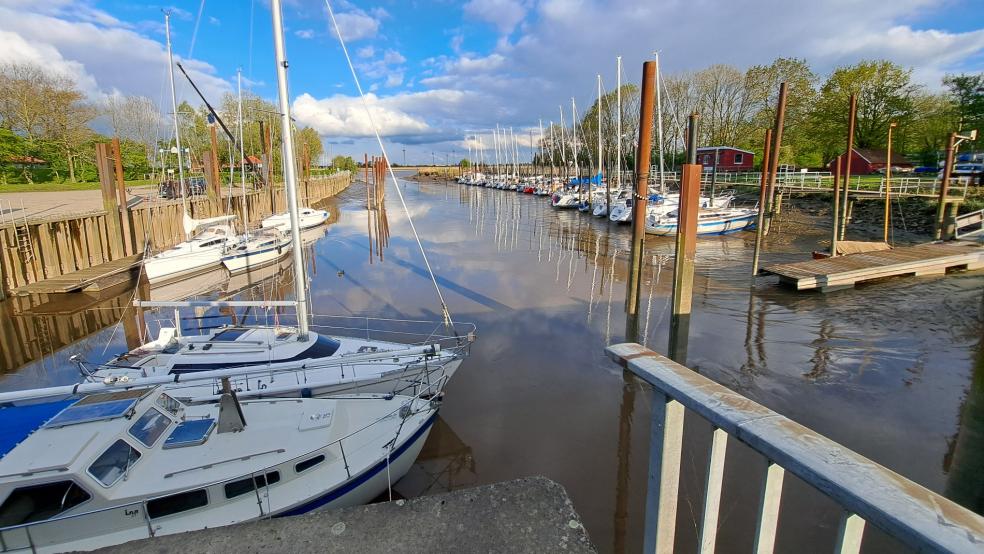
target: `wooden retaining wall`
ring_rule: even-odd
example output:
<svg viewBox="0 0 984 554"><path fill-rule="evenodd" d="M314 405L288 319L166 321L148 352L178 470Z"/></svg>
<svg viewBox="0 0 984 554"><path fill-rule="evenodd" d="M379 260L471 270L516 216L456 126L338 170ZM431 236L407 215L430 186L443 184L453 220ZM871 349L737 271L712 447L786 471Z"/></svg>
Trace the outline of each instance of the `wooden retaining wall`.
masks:
<svg viewBox="0 0 984 554"><path fill-rule="evenodd" d="M16 223L0 228L0 299L6 298L13 289L142 252L154 252L171 246L185 239L182 225L183 209L181 200L158 201L151 200L132 207L120 209L117 214L103 211L52 218L28 219L27 224ZM316 177L301 182L299 193L302 204L310 205L335 195L349 186L352 177L345 172L330 176ZM286 194L281 187L247 193L246 205L252 226L256 226L263 217L286 210ZM235 194L231 199L232 212L226 212L231 200L201 197L188 201L191 218L202 219L232 213L242 218L243 197ZM114 225L113 216L119 217Z"/></svg>

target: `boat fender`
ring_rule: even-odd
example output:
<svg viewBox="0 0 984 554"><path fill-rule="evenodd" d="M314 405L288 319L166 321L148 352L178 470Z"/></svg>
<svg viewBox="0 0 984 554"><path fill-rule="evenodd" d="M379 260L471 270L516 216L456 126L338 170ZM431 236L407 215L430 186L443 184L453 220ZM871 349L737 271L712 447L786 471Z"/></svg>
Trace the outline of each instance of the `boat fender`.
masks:
<svg viewBox="0 0 984 554"><path fill-rule="evenodd" d="M301 397L304 398L312 398L312 392L310 388L302 388L301 391Z"/></svg>
<svg viewBox="0 0 984 554"><path fill-rule="evenodd" d="M411 410L410 406L405 404L405 405L401 406L399 413L400 413L400 417L405 420L405 419L409 418L411 414Z"/></svg>

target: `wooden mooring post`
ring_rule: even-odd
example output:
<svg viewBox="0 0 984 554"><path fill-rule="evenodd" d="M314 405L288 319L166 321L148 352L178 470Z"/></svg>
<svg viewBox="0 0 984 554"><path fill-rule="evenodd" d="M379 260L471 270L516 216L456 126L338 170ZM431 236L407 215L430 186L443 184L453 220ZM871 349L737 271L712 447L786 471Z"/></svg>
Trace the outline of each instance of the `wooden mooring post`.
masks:
<svg viewBox="0 0 984 554"><path fill-rule="evenodd" d="M851 170L851 160L853 153L853 149L857 109L857 94L852 94L850 98L848 130L846 158L844 165L843 188L843 195L841 205L842 212L839 233L839 239L844 241L849 215L849 193Z"/></svg>
<svg viewBox="0 0 984 554"><path fill-rule="evenodd" d="M110 163L111 153L111 145L104 143L96 144L96 164L98 170L105 213L106 227L108 235L108 246L110 250L109 259L117 259L125 255L125 249L123 239L124 235L120 215L120 210L116 179L114 173L113 167Z"/></svg>
<svg viewBox="0 0 984 554"><path fill-rule="evenodd" d="M650 164L652 129L654 113L656 61L646 61L643 69L638 147L636 157L636 183L633 201L633 227L629 263L629 278L627 282L626 307L627 318L626 323L626 336L631 340L637 340L639 327L638 317L640 297L641 278L644 256L646 205L648 197L648 180Z"/></svg>
<svg viewBox="0 0 984 554"><path fill-rule="evenodd" d="M682 364L686 363L689 334L689 324L692 307L694 268L696 253L700 187L702 166L696 163L697 133L698 114L694 113L690 116L688 136L688 163L682 165L677 226L671 316L668 353L670 358Z"/></svg>
<svg viewBox="0 0 984 554"><path fill-rule="evenodd" d="M768 208L766 212L767 216L764 225L763 233L768 236L771 226L771 221L773 217L779 157L781 148L787 93L786 83L782 82L780 85L776 116L772 137L773 142L770 149L769 168L769 184L767 194Z"/></svg>
<svg viewBox="0 0 984 554"><path fill-rule="evenodd" d="M765 215L767 204L768 162L770 153L772 130L766 128L765 135L762 168L760 179L760 190L756 229L756 237L753 255L752 272L753 282L758 273L764 228Z"/></svg>

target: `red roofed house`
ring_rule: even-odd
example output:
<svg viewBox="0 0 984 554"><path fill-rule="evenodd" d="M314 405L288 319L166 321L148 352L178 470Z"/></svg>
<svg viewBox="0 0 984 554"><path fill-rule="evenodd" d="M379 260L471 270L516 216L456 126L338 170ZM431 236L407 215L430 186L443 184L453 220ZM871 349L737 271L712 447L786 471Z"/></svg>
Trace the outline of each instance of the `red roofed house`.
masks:
<svg viewBox="0 0 984 554"><path fill-rule="evenodd" d="M720 172L736 172L749 171L753 170L754 153L750 151L740 149L733 147L722 146L718 147L701 147L697 149L697 163L702 164L704 171L709 171L713 170L715 158L715 153L717 153L717 170Z"/></svg>
<svg viewBox="0 0 984 554"><path fill-rule="evenodd" d="M851 173L855 175L863 175L884 172L887 162L887 151L882 149L853 148L851 162ZM900 154L893 152L892 157L892 163L893 171L908 172L914 170L914 164ZM841 159L841 167L843 172L846 162L842 154L828 163L828 167L831 171L835 170L837 159Z"/></svg>

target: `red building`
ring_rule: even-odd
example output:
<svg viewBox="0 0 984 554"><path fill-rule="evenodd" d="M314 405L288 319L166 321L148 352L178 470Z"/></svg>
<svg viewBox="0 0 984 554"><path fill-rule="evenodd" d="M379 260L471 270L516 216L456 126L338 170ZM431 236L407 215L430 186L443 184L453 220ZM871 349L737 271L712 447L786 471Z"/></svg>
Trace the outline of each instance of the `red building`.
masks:
<svg viewBox="0 0 984 554"><path fill-rule="evenodd" d="M715 164L715 153L717 157L717 171L722 172L734 172L751 171L753 167L754 157L753 152L732 147L722 146L718 147L701 147L697 149L697 163L702 164L704 171L712 171Z"/></svg>
<svg viewBox="0 0 984 554"><path fill-rule="evenodd" d="M885 149L872 149L856 148L852 150L851 165L851 173L855 175L862 175L878 173L883 173L887 164L887 153ZM892 157L893 172L911 172L914 168L914 164L900 154L893 152ZM828 163L828 167L832 172L835 168L837 159L841 159L841 167L843 172L845 165L844 153Z"/></svg>

